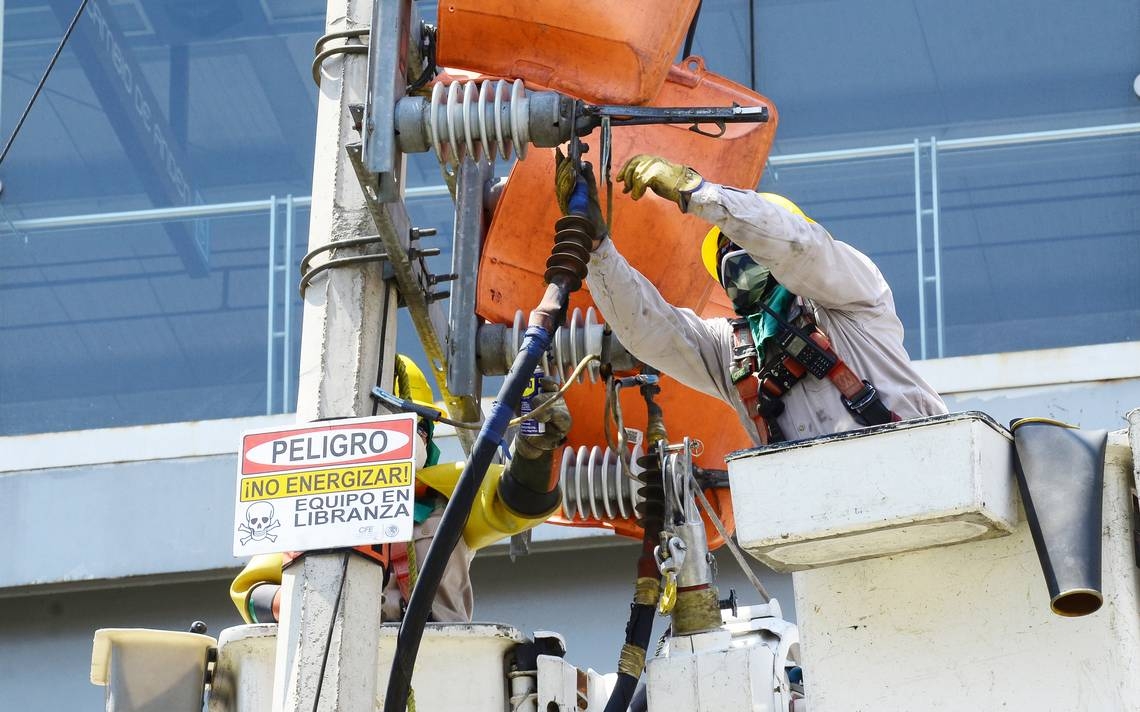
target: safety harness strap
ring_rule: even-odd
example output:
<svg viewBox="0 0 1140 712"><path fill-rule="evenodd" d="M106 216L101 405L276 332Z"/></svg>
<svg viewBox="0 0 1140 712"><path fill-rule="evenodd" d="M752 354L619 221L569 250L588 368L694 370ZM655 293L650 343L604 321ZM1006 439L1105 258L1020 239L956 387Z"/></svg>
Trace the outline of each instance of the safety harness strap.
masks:
<svg viewBox="0 0 1140 712"><path fill-rule="evenodd" d="M386 584L389 577L394 576L403 600L408 600L410 593L410 572L408 552L409 542L396 542L394 543L355 547L356 551L375 561L384 567L386 572Z"/></svg>
<svg viewBox="0 0 1140 712"><path fill-rule="evenodd" d="M815 322L811 312L801 298L797 298L799 329L781 319L781 328L772 342L775 347L762 368L748 319L732 319L733 343L732 379L763 444L784 440L775 419L783 410L782 397L808 373L818 378L826 378L835 385L846 408L860 424L867 426L900 421L900 417L888 408L870 382L859 378L835 352L828 338Z"/></svg>
<svg viewBox="0 0 1140 712"><path fill-rule="evenodd" d="M408 549L409 544L404 542L391 544L391 558L389 564L389 574L395 576L396 582L401 594L401 599L405 602L409 600L411 591Z"/></svg>
<svg viewBox="0 0 1140 712"><path fill-rule="evenodd" d="M758 355L748 322L744 318L731 321L733 329L733 354L732 367L730 375L762 445L780 441L783 437L775 421L778 411L766 417L765 413L782 410L783 406L777 398L761 391L759 379L755 377L758 369Z"/></svg>

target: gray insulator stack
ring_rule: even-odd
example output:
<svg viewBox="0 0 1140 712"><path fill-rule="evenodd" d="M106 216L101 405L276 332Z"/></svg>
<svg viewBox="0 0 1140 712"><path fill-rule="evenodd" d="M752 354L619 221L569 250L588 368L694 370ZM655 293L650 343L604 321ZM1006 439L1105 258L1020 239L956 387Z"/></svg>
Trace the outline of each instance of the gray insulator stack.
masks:
<svg viewBox="0 0 1140 712"><path fill-rule="evenodd" d="M397 104L395 117L398 147L403 153L419 153L434 150L441 164L456 165L465 156L494 161L496 154L506 160L513 154L525 159L528 146L555 147L569 140L571 99L554 92L525 92L522 80L487 80L482 82L468 81L434 85L430 98L415 96L402 98Z"/></svg>
<svg viewBox="0 0 1140 712"><path fill-rule="evenodd" d="M638 509L642 502L641 481L626 476L615 452L608 448L582 446L576 449L571 447L565 448L560 467L560 484L563 512L566 519L581 521L590 519L603 521L632 520L638 517ZM640 445L632 449L631 462L632 473L635 478L641 471L638 461L642 456Z"/></svg>
<svg viewBox="0 0 1140 712"><path fill-rule="evenodd" d="M551 347L541 363L542 371L559 382L564 382L579 362L589 354L601 354L605 326L597 321L597 312L591 307L586 310L574 309L567 315L566 323L555 332ZM513 324L509 326L486 323L480 326L477 337L477 359L481 373L485 376L504 375L510 367L511 361L520 348L526 325L525 314L521 310L516 312ZM611 336L610 361L616 371L631 370L635 365L634 358ZM599 378L599 364L595 360L578 379L596 382Z"/></svg>

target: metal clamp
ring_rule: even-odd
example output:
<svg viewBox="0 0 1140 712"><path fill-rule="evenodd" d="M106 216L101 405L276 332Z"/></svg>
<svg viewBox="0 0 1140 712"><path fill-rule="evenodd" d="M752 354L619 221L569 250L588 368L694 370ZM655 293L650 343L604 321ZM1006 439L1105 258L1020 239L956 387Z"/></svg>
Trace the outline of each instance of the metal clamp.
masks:
<svg viewBox="0 0 1140 712"><path fill-rule="evenodd" d="M675 536L668 536L665 542L665 552L662 552L662 546L654 547L654 558L660 572L664 579L664 583L658 605L658 612L663 615L670 614L677 600L677 576L684 562L687 552L687 546L681 539Z"/></svg>

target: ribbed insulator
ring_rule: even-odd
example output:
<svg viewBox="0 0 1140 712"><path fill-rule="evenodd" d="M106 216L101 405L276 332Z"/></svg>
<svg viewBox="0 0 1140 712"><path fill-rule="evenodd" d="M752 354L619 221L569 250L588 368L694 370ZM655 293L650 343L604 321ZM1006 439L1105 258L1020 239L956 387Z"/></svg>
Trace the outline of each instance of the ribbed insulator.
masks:
<svg viewBox="0 0 1140 712"><path fill-rule="evenodd" d="M590 306L584 313L577 307L568 314L565 324L556 330L551 347L543 356L542 367L544 372L559 382L565 382L579 362L589 354L601 354L604 326L598 322L596 310ZM511 334L514 346L511 356L520 348L526 328L526 316L522 310L516 312ZM597 361L593 361L583 373L588 374L590 382L596 382L600 378ZM579 376L579 382L584 382L584 376Z"/></svg>
<svg viewBox="0 0 1140 712"><path fill-rule="evenodd" d="M665 511L664 500L665 495L663 475L659 457L655 452L651 453L640 458L635 463L639 471L637 476L643 485L638 489L639 503L637 507L637 522L644 530L652 532L660 532L664 524Z"/></svg>
<svg viewBox="0 0 1140 712"><path fill-rule="evenodd" d="M572 214L564 216L557 221L555 227L555 238L551 256L547 260L544 278L547 283L559 283L571 293L579 290L587 274L591 248L595 237L595 228L588 218L581 215Z"/></svg>
<svg viewBox="0 0 1140 712"><path fill-rule="evenodd" d="M528 99L522 80L488 80L481 82L453 82L448 85L436 84L433 88L429 106L429 140L441 164L457 164L465 155L493 160L497 152L504 160L510 158L512 151L521 159L525 157L530 140Z"/></svg>
<svg viewBox="0 0 1140 712"><path fill-rule="evenodd" d="M580 521L591 520L602 521L631 520L637 516L637 509L641 501L640 482L629 478L624 473L616 453L608 448L588 447L583 446L576 449L568 447L564 450L560 470L560 481L563 515L566 519ZM636 478L642 469L636 464L642 457L642 450L637 446L632 449L631 462L632 473Z"/></svg>

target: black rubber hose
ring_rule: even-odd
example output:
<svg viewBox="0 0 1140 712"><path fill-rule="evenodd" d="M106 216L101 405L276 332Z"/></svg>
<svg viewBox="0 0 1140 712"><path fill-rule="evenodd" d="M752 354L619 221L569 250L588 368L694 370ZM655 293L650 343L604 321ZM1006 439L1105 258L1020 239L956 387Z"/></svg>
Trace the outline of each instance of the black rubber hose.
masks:
<svg viewBox="0 0 1140 712"><path fill-rule="evenodd" d="M652 635L652 628L656 611L655 606L633 603L631 607L631 614L626 630L626 645L636 646L642 650L646 650ZM636 676L620 671L617 676L617 681L605 708L605 712L626 712L641 676Z"/></svg>
<svg viewBox="0 0 1140 712"><path fill-rule="evenodd" d="M629 708L629 712L647 712L647 686L642 679L638 684L633 694Z"/></svg>
<svg viewBox="0 0 1140 712"><path fill-rule="evenodd" d="M460 538L483 479L504 435L513 414L542 354L550 346L550 333L541 327L531 326L527 330L521 347L473 447L471 455L460 476L455 489L447 504L410 597L399 633L385 698L384 712L405 712L415 662L425 626L448 560Z"/></svg>
<svg viewBox="0 0 1140 712"><path fill-rule="evenodd" d="M656 442L653 452L639 459L638 464L644 468L639 477L645 486L639 489L639 494L644 498L638 510L638 520L643 528L642 551L637 563L637 578L653 578L659 575L653 552L664 526L664 513L662 477ZM626 644L647 652L652 634L652 628L656 612L656 606L634 602L631 606L631 613L626 629ZM605 708L605 712L626 712L634 698L641 675L640 669L635 676L619 670L617 681ZM647 399L651 414L660 415L660 409L654 410L655 404L650 393ZM660 435L664 438L663 426L659 425Z"/></svg>
<svg viewBox="0 0 1140 712"><path fill-rule="evenodd" d="M638 679L620 672L617 681L605 708L604 712L626 712L628 705L627 701L631 699L636 688Z"/></svg>

